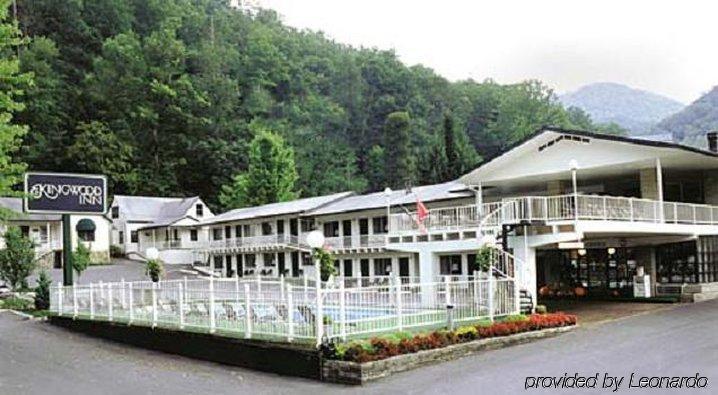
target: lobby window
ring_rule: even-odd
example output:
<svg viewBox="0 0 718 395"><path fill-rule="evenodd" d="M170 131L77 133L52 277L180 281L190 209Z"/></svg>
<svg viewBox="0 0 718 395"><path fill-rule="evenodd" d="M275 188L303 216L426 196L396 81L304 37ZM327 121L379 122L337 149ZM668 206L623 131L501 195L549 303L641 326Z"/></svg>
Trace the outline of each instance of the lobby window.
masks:
<svg viewBox="0 0 718 395"><path fill-rule="evenodd" d="M114 220L115 219L119 218L119 206L113 206L111 210L111 216Z"/></svg>
<svg viewBox="0 0 718 395"><path fill-rule="evenodd" d="M387 217L385 216L381 216L383 217L378 217L372 218L372 229L374 234L380 234L387 233Z"/></svg>
<svg viewBox="0 0 718 395"><path fill-rule="evenodd" d="M337 221L331 221L333 222L328 222L323 224L323 229L325 238L326 237L338 237L339 235L339 222Z"/></svg>
<svg viewBox="0 0 718 395"><path fill-rule="evenodd" d="M190 240L193 241L197 241L198 239L198 233L197 229L190 229Z"/></svg>
<svg viewBox="0 0 718 395"><path fill-rule="evenodd" d="M203 217L203 207L205 207L201 204L196 204L195 208L195 212L197 217Z"/></svg>
<svg viewBox="0 0 718 395"><path fill-rule="evenodd" d="M440 275L458 275L462 274L461 263L461 255L445 255L440 257Z"/></svg>

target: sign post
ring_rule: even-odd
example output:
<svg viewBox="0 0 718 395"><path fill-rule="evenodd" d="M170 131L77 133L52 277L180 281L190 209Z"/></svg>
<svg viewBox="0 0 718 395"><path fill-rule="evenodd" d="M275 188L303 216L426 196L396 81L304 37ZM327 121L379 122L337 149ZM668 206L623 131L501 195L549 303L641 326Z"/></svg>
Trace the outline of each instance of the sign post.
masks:
<svg viewBox="0 0 718 395"><path fill-rule="evenodd" d="M23 208L25 213L54 214L62 215L63 241L63 285L73 285L72 244L71 214L102 214L106 213L107 193L107 181L105 176L80 174L30 172L25 174Z"/></svg>

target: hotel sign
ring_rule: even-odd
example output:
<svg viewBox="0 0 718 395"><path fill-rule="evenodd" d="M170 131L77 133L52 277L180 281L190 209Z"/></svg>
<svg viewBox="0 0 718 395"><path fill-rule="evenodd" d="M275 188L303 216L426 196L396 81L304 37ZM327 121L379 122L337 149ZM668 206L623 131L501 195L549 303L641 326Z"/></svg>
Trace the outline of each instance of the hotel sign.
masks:
<svg viewBox="0 0 718 395"><path fill-rule="evenodd" d="M106 212L107 189L107 181L105 176L97 175L54 173L26 173L24 187L24 211L28 213L49 213L54 214L93 213L102 214Z"/></svg>

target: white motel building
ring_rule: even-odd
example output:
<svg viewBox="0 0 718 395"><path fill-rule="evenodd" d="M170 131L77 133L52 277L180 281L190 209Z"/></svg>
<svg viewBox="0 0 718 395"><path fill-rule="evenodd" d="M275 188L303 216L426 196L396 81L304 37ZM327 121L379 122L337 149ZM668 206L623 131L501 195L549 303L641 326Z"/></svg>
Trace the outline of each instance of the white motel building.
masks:
<svg viewBox="0 0 718 395"><path fill-rule="evenodd" d="M623 297L640 296L682 295L683 300L700 300L718 296L718 159L716 134L709 134L709 151L676 144L545 127L454 182L361 195L347 192L233 210L215 216L199 197L180 199L116 196L108 214L112 222L112 242L129 254L140 257L150 248L157 248L165 263L192 263L221 276L299 277L314 274L306 237L310 230L322 229L340 276L369 284L391 275L424 282L443 276L470 276L478 248L489 242L515 256L516 276L523 294L535 303L538 292L558 295L579 288L590 295ZM418 221L415 211L418 199L429 209L424 221Z"/></svg>

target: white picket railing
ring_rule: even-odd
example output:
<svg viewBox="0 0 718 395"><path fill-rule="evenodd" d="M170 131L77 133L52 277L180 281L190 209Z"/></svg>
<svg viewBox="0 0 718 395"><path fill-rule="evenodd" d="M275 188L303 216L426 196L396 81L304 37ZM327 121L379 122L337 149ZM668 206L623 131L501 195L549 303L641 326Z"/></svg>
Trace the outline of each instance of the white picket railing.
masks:
<svg viewBox="0 0 718 395"><path fill-rule="evenodd" d="M136 325L168 327L183 330L197 330L247 338L268 338L280 341L303 341L319 343L325 339L348 339L404 329L439 327L467 321L490 319L518 312L517 290L513 279L473 275L459 281L447 277L442 280L424 283L404 281L399 277L380 285L353 287L341 281L331 286L323 285L319 287L305 279L303 284L281 278L273 280L261 279L219 279L177 280L154 283L145 281L133 282L99 283L69 286L53 286L51 290L51 310L59 315L85 319L114 321Z"/></svg>
<svg viewBox="0 0 718 395"><path fill-rule="evenodd" d="M501 201L483 204L481 210L477 211L475 205L456 207L448 209L431 209L423 223L416 222L416 213L399 213L390 215L390 235L397 235L421 232L455 230L476 228L480 226L493 227L525 221L540 221L553 222L573 220L593 220L662 223L706 225L718 225L718 206L675 202L663 202L647 199L623 197L574 194L554 196L526 196L506 198Z"/></svg>

